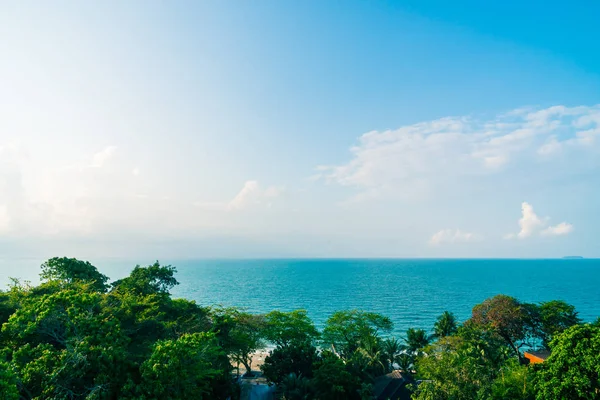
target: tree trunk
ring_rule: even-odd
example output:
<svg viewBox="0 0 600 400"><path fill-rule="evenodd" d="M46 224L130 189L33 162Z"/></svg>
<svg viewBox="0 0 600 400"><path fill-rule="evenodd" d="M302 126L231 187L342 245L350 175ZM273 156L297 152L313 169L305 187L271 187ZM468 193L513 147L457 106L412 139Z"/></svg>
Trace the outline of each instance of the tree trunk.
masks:
<svg viewBox="0 0 600 400"><path fill-rule="evenodd" d="M251 367L251 358L243 361L242 362L246 370L244 376L253 376L252 370Z"/></svg>
<svg viewBox="0 0 600 400"><path fill-rule="evenodd" d="M524 360L518 348L512 341L507 338L508 339L506 339L510 346L515 352L518 358L519 364L524 364Z"/></svg>

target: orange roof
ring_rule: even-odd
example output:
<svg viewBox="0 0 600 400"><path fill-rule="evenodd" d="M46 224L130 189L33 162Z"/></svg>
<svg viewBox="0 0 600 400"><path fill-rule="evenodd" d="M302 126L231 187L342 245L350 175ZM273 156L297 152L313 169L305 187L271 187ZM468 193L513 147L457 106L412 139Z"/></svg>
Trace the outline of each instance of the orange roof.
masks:
<svg viewBox="0 0 600 400"><path fill-rule="evenodd" d="M531 364L539 363L543 363L548 357L550 354L549 352L544 350L545 351L538 351L524 352L524 357L528 359L529 360Z"/></svg>

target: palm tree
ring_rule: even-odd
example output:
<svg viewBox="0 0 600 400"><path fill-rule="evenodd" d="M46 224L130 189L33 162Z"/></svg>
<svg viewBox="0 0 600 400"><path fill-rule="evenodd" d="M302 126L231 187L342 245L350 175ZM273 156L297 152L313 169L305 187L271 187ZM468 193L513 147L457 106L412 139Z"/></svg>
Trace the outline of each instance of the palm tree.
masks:
<svg viewBox="0 0 600 400"><path fill-rule="evenodd" d="M384 340L382 344L382 351L389 365L388 366L389 371L392 371L394 369L394 365L396 358L401 352L403 350L403 346L400 341L395 338L391 337Z"/></svg>
<svg viewBox="0 0 600 400"><path fill-rule="evenodd" d="M456 318L454 314L448 311L444 311L438 318L434 325L434 336L439 339L454 334L457 330L457 323Z"/></svg>
<svg viewBox="0 0 600 400"><path fill-rule="evenodd" d="M396 364L400 367L398 368L403 372L410 373L411 371L414 367L414 357L410 354L406 353L402 353L397 356L395 360Z"/></svg>
<svg viewBox="0 0 600 400"><path fill-rule="evenodd" d="M422 329L409 328L406 333L406 337L404 340L406 344L405 349L411 354L416 354L429 344L431 339L429 335L427 335L426 331Z"/></svg>
<svg viewBox="0 0 600 400"><path fill-rule="evenodd" d="M357 369L357 373L366 377L372 379L386 371L385 354L382 352L380 342L377 337L367 336L361 340L360 346L353 354L351 360L352 360L351 364Z"/></svg>

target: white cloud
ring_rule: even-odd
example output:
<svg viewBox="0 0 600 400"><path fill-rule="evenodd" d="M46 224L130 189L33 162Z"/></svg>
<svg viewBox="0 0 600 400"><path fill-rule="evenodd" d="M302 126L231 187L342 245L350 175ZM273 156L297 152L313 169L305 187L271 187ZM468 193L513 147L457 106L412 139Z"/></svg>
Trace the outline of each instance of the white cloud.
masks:
<svg viewBox="0 0 600 400"><path fill-rule="evenodd" d="M254 180L246 181L240 192L227 204L227 209L234 210L240 210L253 205L264 203L266 199L272 199L281 195L284 188L272 186L262 189L258 182ZM271 202L266 202L266 206L270 206Z"/></svg>
<svg viewBox="0 0 600 400"><path fill-rule="evenodd" d="M571 233L573 230L573 225L565 222L563 222L555 226L551 226L543 230L540 234L550 236L565 235Z"/></svg>
<svg viewBox="0 0 600 400"><path fill-rule="evenodd" d="M91 166L99 168L103 167L109 160L113 158L117 149L117 146L108 146L102 150L98 152L92 157Z"/></svg>
<svg viewBox="0 0 600 400"><path fill-rule="evenodd" d="M270 186L264 189L261 186L257 180L250 180L245 182L242 188L234 198L227 202L198 202L194 203L196 206L206 210L219 211L233 211L246 209L252 207L252 206L263 205L270 207L273 199L280 196L284 191L284 187Z"/></svg>
<svg viewBox="0 0 600 400"><path fill-rule="evenodd" d="M458 229L455 230L451 229L444 229L437 232L430 238L429 243L432 245L439 245L445 243L459 243L472 242L481 240L480 236L476 234L468 232L464 232Z"/></svg>
<svg viewBox="0 0 600 400"><path fill-rule="evenodd" d="M561 147L561 143L557 140L556 136L552 136L551 138L538 149L538 154L547 156L552 155L560 151Z"/></svg>
<svg viewBox="0 0 600 400"><path fill-rule="evenodd" d="M439 184L463 177L483 177L518 171L522 175L529 168L534 169L542 161L561 150L569 150L573 156L571 165L579 163L585 166L584 159L598 160L591 148L597 145L595 138L600 132L600 105L575 107L556 106L540 110L520 109L499 115L489 120L483 120L470 117L448 117L401 127L395 130L373 131L363 134L351 149L352 157L348 162L337 165L322 165L317 167L318 177L328 182L359 189L354 200L395 195L408 196L433 192Z"/></svg>
<svg viewBox="0 0 600 400"><path fill-rule="evenodd" d="M573 230L573 226L569 223L563 222L555 226L548 226L549 217L540 218L535 212L532 205L524 201L521 206L521 213L522 215L518 222L520 230L517 234L511 233L504 236L505 239L511 239L515 238L524 239L538 234L543 235L564 235L569 233Z"/></svg>
<svg viewBox="0 0 600 400"><path fill-rule="evenodd" d="M261 194L257 180L246 181L243 187L237 195L229 202L228 207L231 209L241 209L247 206L251 203L257 202Z"/></svg>
<svg viewBox="0 0 600 400"><path fill-rule="evenodd" d="M22 237L64 234L89 234L110 221L121 219L124 224L131 211L124 211L127 197L133 194L135 187L130 180L130 176L123 172L129 167L115 158L117 148L111 145L78 162L66 161L63 165L60 158L51 159L52 163L45 164L41 169L24 148L17 145L1 146L0 177L0 230L3 234Z"/></svg>
<svg viewBox="0 0 600 400"><path fill-rule="evenodd" d="M545 225L545 221L539 218L534 211L532 206L528 202L523 202L521 206L522 212L522 216L519 222L520 230L516 237L525 238L529 237L538 230Z"/></svg>

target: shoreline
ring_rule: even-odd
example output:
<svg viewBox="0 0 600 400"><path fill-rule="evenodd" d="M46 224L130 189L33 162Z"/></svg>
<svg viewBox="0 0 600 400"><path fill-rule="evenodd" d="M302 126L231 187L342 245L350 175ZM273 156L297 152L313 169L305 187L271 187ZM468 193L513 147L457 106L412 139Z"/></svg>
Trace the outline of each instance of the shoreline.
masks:
<svg viewBox="0 0 600 400"><path fill-rule="evenodd" d="M266 356L268 356L271 349L267 348L263 349L255 351L257 352L252 353L251 360L251 364L252 372L258 373L262 373L260 368L264 363ZM247 372L243 364L240 363L239 367L239 371L240 375L242 375ZM231 364L236 372L237 368L237 363L232 359Z"/></svg>

